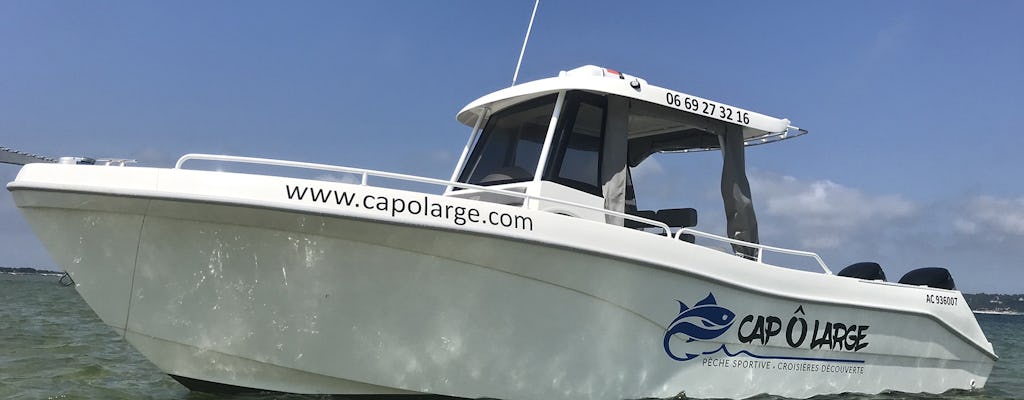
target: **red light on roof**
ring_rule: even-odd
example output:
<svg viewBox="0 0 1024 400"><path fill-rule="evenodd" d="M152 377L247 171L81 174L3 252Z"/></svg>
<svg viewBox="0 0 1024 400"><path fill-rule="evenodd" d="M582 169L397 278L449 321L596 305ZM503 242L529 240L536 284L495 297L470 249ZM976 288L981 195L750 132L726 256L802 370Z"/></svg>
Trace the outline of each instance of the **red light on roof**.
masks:
<svg viewBox="0 0 1024 400"><path fill-rule="evenodd" d="M610 74L621 76L623 74L618 71L609 68L605 68L606 71Z"/></svg>

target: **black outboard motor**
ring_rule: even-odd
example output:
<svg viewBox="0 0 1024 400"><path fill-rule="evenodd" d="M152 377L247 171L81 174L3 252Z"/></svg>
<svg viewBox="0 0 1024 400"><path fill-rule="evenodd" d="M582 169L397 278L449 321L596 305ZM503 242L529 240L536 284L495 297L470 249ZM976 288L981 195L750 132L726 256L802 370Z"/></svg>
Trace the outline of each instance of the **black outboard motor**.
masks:
<svg viewBox="0 0 1024 400"><path fill-rule="evenodd" d="M910 271L903 276L899 281L900 284L904 284L922 286L952 290L956 289L954 281L950 273L946 268L936 267L929 267L925 268L921 268Z"/></svg>
<svg viewBox="0 0 1024 400"><path fill-rule="evenodd" d="M859 262L846 267L836 275L847 277L869 280L877 280L886 281L886 277L884 272L879 264L874 262Z"/></svg>

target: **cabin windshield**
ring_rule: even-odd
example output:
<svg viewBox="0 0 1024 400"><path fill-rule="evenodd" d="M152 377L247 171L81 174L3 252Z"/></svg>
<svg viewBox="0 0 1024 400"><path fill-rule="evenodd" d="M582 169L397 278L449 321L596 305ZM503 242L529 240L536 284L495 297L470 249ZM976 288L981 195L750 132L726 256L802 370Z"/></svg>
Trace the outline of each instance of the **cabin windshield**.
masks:
<svg viewBox="0 0 1024 400"><path fill-rule="evenodd" d="M461 182L482 185L491 185L530 181L534 176L558 95L552 94L514 106L496 113L489 118L459 180Z"/></svg>

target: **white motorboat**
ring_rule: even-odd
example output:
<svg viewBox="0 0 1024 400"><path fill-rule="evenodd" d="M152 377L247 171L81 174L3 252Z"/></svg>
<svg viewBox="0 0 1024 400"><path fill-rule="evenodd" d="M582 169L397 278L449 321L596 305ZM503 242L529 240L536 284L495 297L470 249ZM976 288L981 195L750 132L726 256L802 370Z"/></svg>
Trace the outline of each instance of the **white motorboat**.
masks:
<svg viewBox="0 0 1024 400"><path fill-rule="evenodd" d="M650 84L645 80L600 67L584 66L549 78L512 86L472 101L456 117L473 130L450 181L346 167L259 158L185 154L173 169L83 164L72 158L26 165L7 187L44 244L75 281L75 287L97 315L162 370L192 389L209 391L250 389L297 393L352 394L435 394L470 398L533 399L602 399L688 397L743 398L761 393L800 398L826 393L932 392L983 387L997 357L945 268L913 270L897 282L888 282L877 263L858 263L835 275L817 254L761 245L743 162L746 146L780 141L806 133L785 120ZM720 151L724 158L721 173L729 236L700 232L694 209L637 210L630 170L656 152ZM190 168L197 160L311 169L356 175L351 183ZM782 253L813 260L823 271L812 272L766 263L764 253ZM438 185L437 194L386 187L389 181Z"/></svg>

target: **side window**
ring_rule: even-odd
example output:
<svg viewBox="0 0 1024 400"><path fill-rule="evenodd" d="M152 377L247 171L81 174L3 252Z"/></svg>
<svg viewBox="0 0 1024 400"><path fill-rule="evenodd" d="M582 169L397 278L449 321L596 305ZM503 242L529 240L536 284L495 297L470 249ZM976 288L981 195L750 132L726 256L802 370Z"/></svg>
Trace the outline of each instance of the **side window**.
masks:
<svg viewBox="0 0 1024 400"><path fill-rule="evenodd" d="M603 97L575 91L566 108L566 119L553 152L553 162L549 174L551 180L601 197L600 169L601 157L604 138L605 102Z"/></svg>

